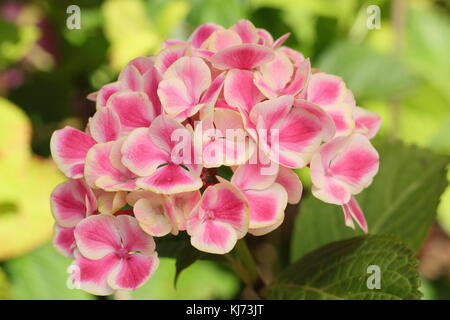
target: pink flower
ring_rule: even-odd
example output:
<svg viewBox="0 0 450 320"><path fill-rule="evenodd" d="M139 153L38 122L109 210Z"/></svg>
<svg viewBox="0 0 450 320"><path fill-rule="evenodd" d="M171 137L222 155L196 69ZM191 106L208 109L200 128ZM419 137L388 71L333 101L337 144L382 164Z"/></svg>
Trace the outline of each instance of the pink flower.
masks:
<svg viewBox="0 0 450 320"><path fill-rule="evenodd" d="M345 225L354 228L356 222L366 233L368 228L364 215L354 196L370 185L378 169L378 154L369 141L379 131L381 120L377 114L356 106L355 98L340 77L312 69L310 60L301 53L283 45L290 34L285 34L275 40L267 30L256 28L250 21L243 19L228 28L209 23L199 26L187 40L166 40L157 56L135 58L124 67L116 81L105 85L87 98L96 102L96 111L89 120L84 131L68 127L55 131L49 144L57 167L70 179L55 189L51 197L55 226L54 244L63 255L76 258L73 265L80 272L71 278L87 292L104 295L119 289L135 289L146 281L158 265L153 238L187 231L193 246L199 250L216 254L225 254L233 249L237 241L249 233L256 236L267 234L282 225L287 205L300 202L303 190L302 183L294 170L309 166L313 195L325 202L342 205ZM227 171L232 174L230 182L223 178Z"/></svg>
<svg viewBox="0 0 450 320"><path fill-rule="evenodd" d="M309 59L305 59L298 63L282 50L278 50L274 59L259 67L259 71L256 72L254 76L254 83L258 88L268 99L272 99L282 95L288 95L297 96L305 89L311 73L311 67Z"/></svg>
<svg viewBox="0 0 450 320"><path fill-rule="evenodd" d="M133 212L141 227L145 232L153 236L158 237L171 233L176 235L181 230L186 230L186 220L192 209L196 206L199 201L201 196L199 191L179 193L169 196L146 191L137 191L127 195L128 203L134 207Z"/></svg>
<svg viewBox="0 0 450 320"><path fill-rule="evenodd" d="M318 149L321 143L330 139L334 134L334 127L331 121L322 109L303 100L294 100L292 96L286 95L273 99L264 101L259 103L254 106L250 113L250 121L255 125L258 135L259 146L271 160L289 168L302 168L308 164L314 151Z"/></svg>
<svg viewBox="0 0 450 320"><path fill-rule="evenodd" d="M137 189L136 182L137 176L132 173L128 168L124 166L121 160L122 154L121 149L124 144L124 137L123 139L104 143L100 143L91 148L87 154L84 174L87 184L92 188L99 188L108 191L131 191Z"/></svg>
<svg viewBox="0 0 450 320"><path fill-rule="evenodd" d="M332 118L335 124L337 135L346 135L350 134L355 126L355 122L353 118L353 113L356 106L354 98L352 93L346 86L344 82L340 77L333 75L320 72L311 75L309 82L305 99L322 107Z"/></svg>
<svg viewBox="0 0 450 320"><path fill-rule="evenodd" d="M75 236L77 247L75 254L75 260L72 265L79 269L72 276L72 280L84 290L97 295L108 295L119 289L130 290L140 287L153 273L159 265L158 259L153 238L142 231L134 218L127 215L114 216L102 214L89 217L80 222L75 229Z"/></svg>
<svg viewBox="0 0 450 320"><path fill-rule="evenodd" d="M354 134L348 137L340 137L336 138L322 146L319 151L314 155L310 165L313 187L312 191L315 196L326 202L341 205L348 203L352 196L359 193L371 183L373 178L378 171L379 157L377 152L370 143L367 138L359 134Z"/></svg>
<svg viewBox="0 0 450 320"><path fill-rule="evenodd" d="M249 229L249 233L256 235L263 235L277 228L284 221L284 212L288 202L293 203L297 203L300 199L302 191L302 186L298 176L289 169L284 167L279 167L276 173L270 174L264 174L263 165L259 163L255 164L248 163L238 167L232 176L231 183L241 190L248 202L250 214Z"/></svg>
<svg viewBox="0 0 450 320"><path fill-rule="evenodd" d="M225 180L220 179L220 183L210 186L205 190L199 203L192 211L187 221L187 231L191 238L191 244L196 248L202 251L218 254L223 254L232 250L237 240L243 237L247 233L249 220L249 212L247 200L238 189Z"/></svg>
<svg viewBox="0 0 450 320"><path fill-rule="evenodd" d="M202 154L203 166L208 168L213 167L219 167L222 165L230 166L243 164L251 157L255 150L255 144L246 131L244 127L242 119L239 113L231 109L217 108L203 117L202 121L198 122L194 134L195 142L201 146L202 150Z"/></svg>
<svg viewBox="0 0 450 320"><path fill-rule="evenodd" d="M368 138L371 139L376 135L380 128L381 124L381 119L379 115L373 112L367 110L360 107L356 107L353 114L355 121L355 131L364 135Z"/></svg>
<svg viewBox="0 0 450 320"><path fill-rule="evenodd" d="M74 180L70 179L62 183L55 188L50 197L51 208L54 217L56 221L54 229L54 233L53 244L61 254L68 257L72 257L75 246L75 240L73 234L75 226L86 217L94 214L97 209L97 200L91 189L87 186L83 180Z"/></svg>
<svg viewBox="0 0 450 320"><path fill-rule="evenodd" d="M197 190L203 185L200 176L201 167L194 164L193 157L192 132L185 128L180 123L166 115L159 115L152 123L149 128L143 128L135 129L125 140L121 149L122 156L121 160L122 164L138 177L136 180L137 187L157 193L168 194ZM172 140L175 135L179 137L181 143Z"/></svg>
<svg viewBox="0 0 450 320"><path fill-rule="evenodd" d="M157 90L159 83L161 80L161 75L156 68L153 57L138 57L127 64L122 71L119 76L120 90L128 90L145 93L152 105L152 107L155 111L155 115L159 115L161 112L161 104L157 95Z"/></svg>
<svg viewBox="0 0 450 320"><path fill-rule="evenodd" d="M222 89L223 77L218 77L212 82L210 69L204 61L198 57L182 57L175 62L165 71L163 81L159 84L158 91L158 95L165 111L170 116L179 120L183 120L195 114L203 107L207 104L214 104L219 92Z"/></svg>

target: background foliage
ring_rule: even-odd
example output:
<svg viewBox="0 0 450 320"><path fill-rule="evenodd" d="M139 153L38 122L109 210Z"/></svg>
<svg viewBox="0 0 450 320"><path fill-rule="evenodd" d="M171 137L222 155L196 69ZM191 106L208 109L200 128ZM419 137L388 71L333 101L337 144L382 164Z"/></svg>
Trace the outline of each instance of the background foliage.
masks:
<svg viewBox="0 0 450 320"><path fill-rule="evenodd" d="M310 57L314 67L342 76L353 91L359 104L382 115L383 121L380 136L375 143L381 154L381 169L372 186L358 197L368 220L371 236L354 238L362 233L344 227L340 208L321 203L310 196L308 179L304 179L305 195L299 207L290 207L284 224L280 229L262 238L249 237L248 242L258 264L264 281L271 284L263 294L271 298L298 298L321 299L419 298L419 269L424 299L445 299L450 297L450 190L447 186L446 168L450 154L450 61L447 56L450 49L450 6L448 1L402 0L207 0L82 0L78 1L46 0L23 1L7 0L0 3L0 168L0 299L92 299L96 297L66 287L68 260L59 256L51 247L52 221L48 201L49 192L62 178L49 159L49 137L54 130L68 124L81 128L94 110L94 105L85 99L86 95L116 78L119 71L132 57L155 54L165 38L186 38L200 23L213 22L229 26L241 18L249 18L256 26L268 29L276 37L292 31L286 44ZM169 243L160 268L147 285L132 294L134 299L221 299L245 297L241 294L242 284L222 262L202 259ZM370 259L377 261L386 277L381 292L368 292L365 288L365 269ZM68 30L66 9L72 3L81 7L81 30ZM366 25L368 4L381 7L381 29L369 30ZM178 254L193 265L182 265L174 259ZM175 289L174 282L175 274L180 275ZM298 173L304 178L306 168Z"/></svg>

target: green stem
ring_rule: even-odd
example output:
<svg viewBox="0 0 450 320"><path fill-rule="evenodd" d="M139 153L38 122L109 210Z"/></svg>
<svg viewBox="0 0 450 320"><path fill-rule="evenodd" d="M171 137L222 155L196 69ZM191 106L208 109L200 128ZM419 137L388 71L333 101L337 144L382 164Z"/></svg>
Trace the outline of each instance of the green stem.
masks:
<svg viewBox="0 0 450 320"><path fill-rule="evenodd" d="M247 287L255 293L258 298L259 296L259 291L263 288L265 284L260 275L260 273L255 261L244 239L239 239L234 249L231 253L227 254L226 257L230 264L232 268L241 279Z"/></svg>

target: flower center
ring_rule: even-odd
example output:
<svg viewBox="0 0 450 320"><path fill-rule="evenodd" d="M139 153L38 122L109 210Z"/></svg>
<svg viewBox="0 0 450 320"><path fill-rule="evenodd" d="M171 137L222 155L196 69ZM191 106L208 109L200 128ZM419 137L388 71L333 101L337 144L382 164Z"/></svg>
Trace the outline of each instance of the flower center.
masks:
<svg viewBox="0 0 450 320"><path fill-rule="evenodd" d="M215 214L214 210L208 209L204 210L201 210L199 217L202 221L214 219L215 218Z"/></svg>
<svg viewBox="0 0 450 320"><path fill-rule="evenodd" d="M127 249L123 248L120 248L116 253L119 258L122 259L127 259L129 257L129 253Z"/></svg>

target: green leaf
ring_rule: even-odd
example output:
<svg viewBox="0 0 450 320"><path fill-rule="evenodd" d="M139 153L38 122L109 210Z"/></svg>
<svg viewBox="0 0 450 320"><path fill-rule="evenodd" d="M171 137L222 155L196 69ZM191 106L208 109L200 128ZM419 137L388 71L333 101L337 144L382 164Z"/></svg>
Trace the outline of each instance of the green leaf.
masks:
<svg viewBox="0 0 450 320"><path fill-rule="evenodd" d="M180 249L176 257L176 269L174 281L174 285L176 288L177 281L182 271L190 266L205 254L205 253L200 251L193 247L192 246L189 242L186 242L184 247Z"/></svg>
<svg viewBox="0 0 450 320"><path fill-rule="evenodd" d="M144 286L131 293L134 300L163 299L190 299L194 300L203 299L230 299L236 296L240 287L240 283L235 275L221 265L211 261L198 260L186 269L180 274L176 289L174 286L174 279L176 270L175 259L167 258L161 258L159 266L155 273Z"/></svg>
<svg viewBox="0 0 450 320"><path fill-rule="evenodd" d="M366 47L354 44L344 43L338 43L326 51L318 60L318 65L321 71L338 75L342 77L358 99L375 99L380 97L384 98L403 95L409 92L415 83L414 74L407 69L399 59L393 56L387 55L382 55Z"/></svg>
<svg viewBox="0 0 450 320"><path fill-rule="evenodd" d="M450 37L448 36L450 31L450 23L448 18L448 14L439 11L436 7L430 6L424 3L415 2L410 5L407 15L405 33L405 49L403 54L406 62L416 71L420 73L427 81L441 91L450 102L450 84L447 77L450 73L450 61L448 58L448 53L450 49Z"/></svg>
<svg viewBox="0 0 450 320"><path fill-rule="evenodd" d="M0 267L0 300L7 300L11 299L10 287L6 276L2 269Z"/></svg>
<svg viewBox="0 0 450 320"><path fill-rule="evenodd" d="M317 299L330 300L353 299L361 300L368 299L382 300L399 299L418 299L422 296L419 290L420 280L419 275L416 269L417 261L411 251L402 242L391 236L363 236L331 243L306 255L283 271L269 288L267 294L268 299ZM372 283L372 277L376 275L368 267L373 265L379 267L380 274L380 288L369 289L368 284Z"/></svg>
<svg viewBox="0 0 450 320"><path fill-rule="evenodd" d="M398 236L413 250L417 251L436 215L436 209L441 195L447 184L445 170L449 161L448 157L438 156L427 150L414 147L408 147L401 143L393 143L383 142L375 145L380 154L380 169L371 186L357 197L367 219L370 234L393 234ZM300 215L296 218L291 249L292 262L306 253L330 242L362 234L360 230L354 231L344 225L342 209L338 206L326 204L310 196L301 201Z"/></svg>
<svg viewBox="0 0 450 320"><path fill-rule="evenodd" d="M67 270L72 260L61 256L60 256L50 244L48 244L22 257L6 261L4 265L7 272L10 276L10 283L13 299L35 300L39 299L50 300L56 299L60 300L79 299L93 299L93 296L83 291L75 289L69 289L67 286L67 280L69 276Z"/></svg>
<svg viewBox="0 0 450 320"><path fill-rule="evenodd" d="M191 0L192 9L190 11L187 17L187 22L191 24L192 28L195 28L199 25L205 23L216 23L228 27L235 23L237 20L248 17L248 5L247 1L237 0L221 1L223 0L211 0L207 1L197 0Z"/></svg>

